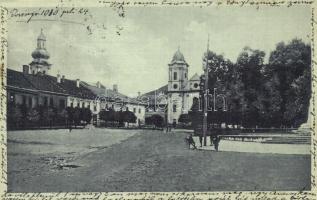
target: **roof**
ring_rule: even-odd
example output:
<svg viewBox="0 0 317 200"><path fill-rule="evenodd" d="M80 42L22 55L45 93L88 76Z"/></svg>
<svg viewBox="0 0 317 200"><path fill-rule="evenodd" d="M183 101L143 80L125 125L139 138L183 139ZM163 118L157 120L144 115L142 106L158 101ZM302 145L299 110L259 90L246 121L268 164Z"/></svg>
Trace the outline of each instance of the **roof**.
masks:
<svg viewBox="0 0 317 200"><path fill-rule="evenodd" d="M90 90L80 84L77 88L75 80L63 79L60 84L57 82L57 78L49 75L39 74L35 75L31 74L25 74L21 72L10 69L7 69L7 86L13 86L18 87L22 89L31 89L46 92L52 92L66 95L70 95L75 97L87 99L95 99L96 95Z"/></svg>
<svg viewBox="0 0 317 200"><path fill-rule="evenodd" d="M183 64L188 65L185 60L184 56L180 51L180 49L178 49L174 54L174 55L170 64Z"/></svg>
<svg viewBox="0 0 317 200"><path fill-rule="evenodd" d="M101 99L105 99L115 101L117 100L122 101L127 103L138 104L142 104L140 100L138 98L134 98L128 97L128 96L110 89L108 89L103 85L100 82L100 87L96 87L98 86L95 84L93 84L82 81L81 84L92 92Z"/></svg>
<svg viewBox="0 0 317 200"><path fill-rule="evenodd" d="M76 82L76 80L62 79L60 84L57 82L57 78L55 77L50 76L51 79L53 79L55 84L62 88L69 94L72 96L85 99L95 99L97 96L90 90L85 87L81 84L79 84L79 87L77 87Z"/></svg>
<svg viewBox="0 0 317 200"><path fill-rule="evenodd" d="M190 78L190 81L197 81L198 80L199 81L200 80L200 76L196 73Z"/></svg>
<svg viewBox="0 0 317 200"><path fill-rule="evenodd" d="M150 105L159 104L164 104L168 103L163 100L166 100L165 96L167 93L168 89L168 85L165 85L155 90L149 92L142 95L141 94L141 98L145 100L148 99ZM163 96L164 94L164 98Z"/></svg>
<svg viewBox="0 0 317 200"><path fill-rule="evenodd" d="M20 73L24 76L24 78L28 80L37 90L50 92L59 93L66 93L66 91L62 89L62 88L57 85L51 80L50 79L48 75L43 75L27 74L23 74L22 72L18 72ZM7 83L10 84L10 82Z"/></svg>
<svg viewBox="0 0 317 200"><path fill-rule="evenodd" d="M168 89L168 85L167 84L157 89L146 93L141 96L144 96L155 95L162 94L160 93L166 94Z"/></svg>
<svg viewBox="0 0 317 200"><path fill-rule="evenodd" d="M7 84L8 86L12 86L20 88L36 90L37 88L34 87L32 83L28 81L29 80L25 78L22 72L19 72L11 69L7 69Z"/></svg>

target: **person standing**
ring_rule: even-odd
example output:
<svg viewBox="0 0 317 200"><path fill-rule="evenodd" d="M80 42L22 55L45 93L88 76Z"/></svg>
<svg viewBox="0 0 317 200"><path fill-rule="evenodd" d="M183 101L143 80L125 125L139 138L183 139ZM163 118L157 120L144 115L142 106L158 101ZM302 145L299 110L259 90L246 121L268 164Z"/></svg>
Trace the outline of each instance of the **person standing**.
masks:
<svg viewBox="0 0 317 200"><path fill-rule="evenodd" d="M215 150L218 151L218 150L220 139L221 138L217 135L213 137L213 143L215 147Z"/></svg>

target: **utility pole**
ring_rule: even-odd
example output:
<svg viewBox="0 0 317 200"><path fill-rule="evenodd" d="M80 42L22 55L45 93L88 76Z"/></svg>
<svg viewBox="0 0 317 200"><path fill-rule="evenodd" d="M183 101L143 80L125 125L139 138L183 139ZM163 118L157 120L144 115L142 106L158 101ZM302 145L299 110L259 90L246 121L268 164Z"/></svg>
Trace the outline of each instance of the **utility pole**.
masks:
<svg viewBox="0 0 317 200"><path fill-rule="evenodd" d="M208 124L208 96L209 92L208 85L208 80L209 62L208 58L209 46L209 33L208 35L207 52L206 51L205 65L204 74L205 78L205 82L204 87L205 85L204 91L205 89L204 95L205 103L204 101L203 114L203 128L204 146L208 145L207 144L207 140Z"/></svg>

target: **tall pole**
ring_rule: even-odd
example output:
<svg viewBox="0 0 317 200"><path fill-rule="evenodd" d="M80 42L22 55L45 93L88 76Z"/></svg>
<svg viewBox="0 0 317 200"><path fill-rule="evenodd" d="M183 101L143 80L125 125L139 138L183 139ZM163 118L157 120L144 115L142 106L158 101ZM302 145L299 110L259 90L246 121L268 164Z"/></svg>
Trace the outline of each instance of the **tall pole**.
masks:
<svg viewBox="0 0 317 200"><path fill-rule="evenodd" d="M209 91L208 88L208 76L209 62L208 58L209 46L209 34L208 36L207 49L205 61L206 62L205 65L204 75L205 77L205 86L204 91L205 89L204 95L205 103L204 101L203 118L203 128L204 146L208 145L207 144L207 140L208 122L208 95Z"/></svg>

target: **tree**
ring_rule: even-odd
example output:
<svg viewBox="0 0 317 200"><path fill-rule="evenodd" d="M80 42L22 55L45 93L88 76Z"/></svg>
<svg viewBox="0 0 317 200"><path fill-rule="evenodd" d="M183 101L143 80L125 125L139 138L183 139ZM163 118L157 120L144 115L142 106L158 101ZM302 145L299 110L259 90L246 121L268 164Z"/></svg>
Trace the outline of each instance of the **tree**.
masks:
<svg viewBox="0 0 317 200"><path fill-rule="evenodd" d="M75 107L73 111L73 118L75 125L76 128L76 125L79 125L81 121L81 109L79 107Z"/></svg>
<svg viewBox="0 0 317 200"><path fill-rule="evenodd" d="M133 112L126 110L128 111L124 111L123 114L124 118L124 122L127 122L129 127L129 123L136 123L136 120L137 118Z"/></svg>
<svg viewBox="0 0 317 200"><path fill-rule="evenodd" d="M57 115L59 119L59 120L63 125L67 125L69 120L69 115L66 109L62 109L64 110L60 110L60 111Z"/></svg>
<svg viewBox="0 0 317 200"><path fill-rule="evenodd" d="M191 108L189 112L189 117L193 128L195 129L201 125L202 125L202 120L203 120L202 116L202 112L200 111L199 110L199 99L196 97L193 98L193 103Z"/></svg>
<svg viewBox="0 0 317 200"><path fill-rule="evenodd" d="M241 88L239 88L243 94L242 106L241 110L243 113L242 118L243 116L243 125L246 127L257 127L260 117L260 111L262 103L261 100L261 95L262 97L261 91L263 91L263 81L264 77L261 72L264 66L264 60L265 52L258 50L254 50L248 47L245 47L242 53L238 57L236 65L239 78L241 82Z"/></svg>
<svg viewBox="0 0 317 200"><path fill-rule="evenodd" d="M7 107L7 118L8 128L19 128L21 124L22 118L23 116L19 105L15 105L14 103L9 103Z"/></svg>
<svg viewBox="0 0 317 200"><path fill-rule="evenodd" d="M90 109L88 108L82 108L81 114L82 112L81 116L82 114L82 120L87 124L91 122L92 117L92 113Z"/></svg>
<svg viewBox="0 0 317 200"><path fill-rule="evenodd" d="M157 114L155 114L151 116L152 119L151 120L154 126L155 125L157 127L163 127L164 123L164 121L163 117Z"/></svg>
<svg viewBox="0 0 317 200"><path fill-rule="evenodd" d="M269 62L265 69L265 73L270 80L272 80L272 86L277 89L280 97L280 103L278 112L282 114L281 126L289 126L293 125L298 126L307 119L309 101L311 92L311 50L310 45L306 44L298 39L294 39L288 44L283 43L285 42L278 43L275 50L270 53Z"/></svg>
<svg viewBox="0 0 317 200"><path fill-rule="evenodd" d="M34 127L35 124L36 125L38 125L39 119L40 121L40 116L39 112L36 108L32 108L31 110L30 108L27 114L27 118L29 122L30 121Z"/></svg>

